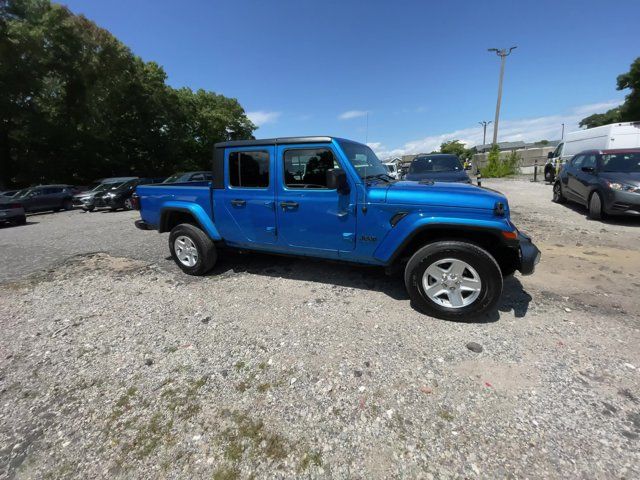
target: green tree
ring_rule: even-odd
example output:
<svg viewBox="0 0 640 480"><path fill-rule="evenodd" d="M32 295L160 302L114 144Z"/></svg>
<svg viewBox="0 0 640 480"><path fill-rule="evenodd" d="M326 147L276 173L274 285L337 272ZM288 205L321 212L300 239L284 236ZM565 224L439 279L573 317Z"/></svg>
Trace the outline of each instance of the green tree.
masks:
<svg viewBox="0 0 640 480"><path fill-rule="evenodd" d="M626 96L623 104L604 113L594 114L582 119L578 125L589 128L620 122L640 121L640 56L632 63L628 72L622 74L617 77L617 90L631 89L630 93Z"/></svg>
<svg viewBox="0 0 640 480"><path fill-rule="evenodd" d="M213 143L221 140L251 138L255 129L237 100L201 90L174 89L166 85L166 75L162 67L153 62L145 62L107 31L82 16L72 14L67 8L44 0L0 0L0 184L26 184L52 182L86 183L100 177L131 174L146 176L166 175L183 168L205 168L209 163Z"/></svg>
<svg viewBox="0 0 640 480"><path fill-rule="evenodd" d="M629 72L622 74L617 77L617 90L631 89L630 93L625 97L625 101L620 108L620 117L621 121L640 121L640 57L638 57L631 65Z"/></svg>
<svg viewBox="0 0 640 480"><path fill-rule="evenodd" d="M620 121L620 107L616 107L611 109L604 113L593 114L585 118L580 121L579 126L582 127L591 128L618 122Z"/></svg>
<svg viewBox="0 0 640 480"><path fill-rule="evenodd" d="M457 140L452 140L443 142L440 147L440 153L444 153L451 154L458 156L462 160L470 159L474 152L470 149L467 149L464 144Z"/></svg>
<svg viewBox="0 0 640 480"><path fill-rule="evenodd" d="M488 155L487 160L487 165L481 169L482 176L488 178L494 178L503 177L516 174L518 171L518 166L520 159L520 155L515 151L511 151L505 159L501 158L500 151L497 145L493 145L491 150Z"/></svg>

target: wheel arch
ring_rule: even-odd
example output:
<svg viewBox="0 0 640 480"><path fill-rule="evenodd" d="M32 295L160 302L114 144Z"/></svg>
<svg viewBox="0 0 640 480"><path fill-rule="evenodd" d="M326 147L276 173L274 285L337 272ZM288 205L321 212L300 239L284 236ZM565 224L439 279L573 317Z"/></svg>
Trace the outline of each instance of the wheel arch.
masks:
<svg viewBox="0 0 640 480"><path fill-rule="evenodd" d="M222 239L211 219L198 204L187 204L185 205L169 205L162 209L160 213L160 221L158 227L159 233L169 232L177 225L183 223L187 223L195 225L205 232L212 240L217 241Z"/></svg>
<svg viewBox="0 0 640 480"><path fill-rule="evenodd" d="M425 245L439 241L460 241L473 244L487 251L497 262L503 272L511 272L516 269L520 261L517 243L511 243L502 236L502 229L451 223L428 223L415 229L404 238L388 259L389 265L405 262L418 250Z"/></svg>

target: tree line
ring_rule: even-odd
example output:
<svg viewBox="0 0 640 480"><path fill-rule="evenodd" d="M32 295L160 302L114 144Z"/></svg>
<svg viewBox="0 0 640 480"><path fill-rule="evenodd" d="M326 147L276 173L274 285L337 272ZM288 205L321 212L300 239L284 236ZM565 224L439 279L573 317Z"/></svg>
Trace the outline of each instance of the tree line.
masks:
<svg viewBox="0 0 640 480"><path fill-rule="evenodd" d="M632 91L625 97L625 101L619 106L602 113L593 114L583 119L579 122L580 127L585 127L590 128L620 122L629 122L640 121L640 56L631 65L629 71L618 76L616 80L616 90L622 90L629 89Z"/></svg>
<svg viewBox="0 0 640 480"><path fill-rule="evenodd" d="M166 176L178 170L209 169L214 142L250 138L256 128L237 100L205 90L175 89L166 84L167 74L156 62L145 62L109 32L81 15L75 15L65 7L46 0L0 0L0 186L23 186L39 183L60 183L83 184L102 177L127 175L150 176Z"/></svg>

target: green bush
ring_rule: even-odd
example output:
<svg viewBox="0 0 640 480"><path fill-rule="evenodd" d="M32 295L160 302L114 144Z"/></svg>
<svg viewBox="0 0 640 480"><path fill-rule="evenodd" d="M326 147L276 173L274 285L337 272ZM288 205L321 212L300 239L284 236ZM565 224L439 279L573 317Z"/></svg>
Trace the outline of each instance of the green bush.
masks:
<svg viewBox="0 0 640 480"><path fill-rule="evenodd" d="M518 165L520 157L515 150L511 152L506 159L501 159L499 150L496 144L494 145L489 153L487 165L481 171L483 177L488 178L494 178L503 177L516 174L518 171Z"/></svg>

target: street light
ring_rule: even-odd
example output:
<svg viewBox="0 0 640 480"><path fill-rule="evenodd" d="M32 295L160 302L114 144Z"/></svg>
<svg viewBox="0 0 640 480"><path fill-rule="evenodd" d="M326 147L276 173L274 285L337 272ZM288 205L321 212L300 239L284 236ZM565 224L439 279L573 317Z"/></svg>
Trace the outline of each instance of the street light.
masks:
<svg viewBox="0 0 640 480"><path fill-rule="evenodd" d="M494 145L497 144L497 140L499 120L500 104L501 106L502 89L504 72L506 57L510 55L511 53L518 46L514 46L508 49L504 49L500 50L495 48L488 49L488 51L496 53L501 59L501 67L500 72L498 94L495 117L494 123L493 142Z"/></svg>
<svg viewBox="0 0 640 480"><path fill-rule="evenodd" d="M483 146L486 145L486 130L488 125L492 123L491 121L482 121L477 123L483 126Z"/></svg>

